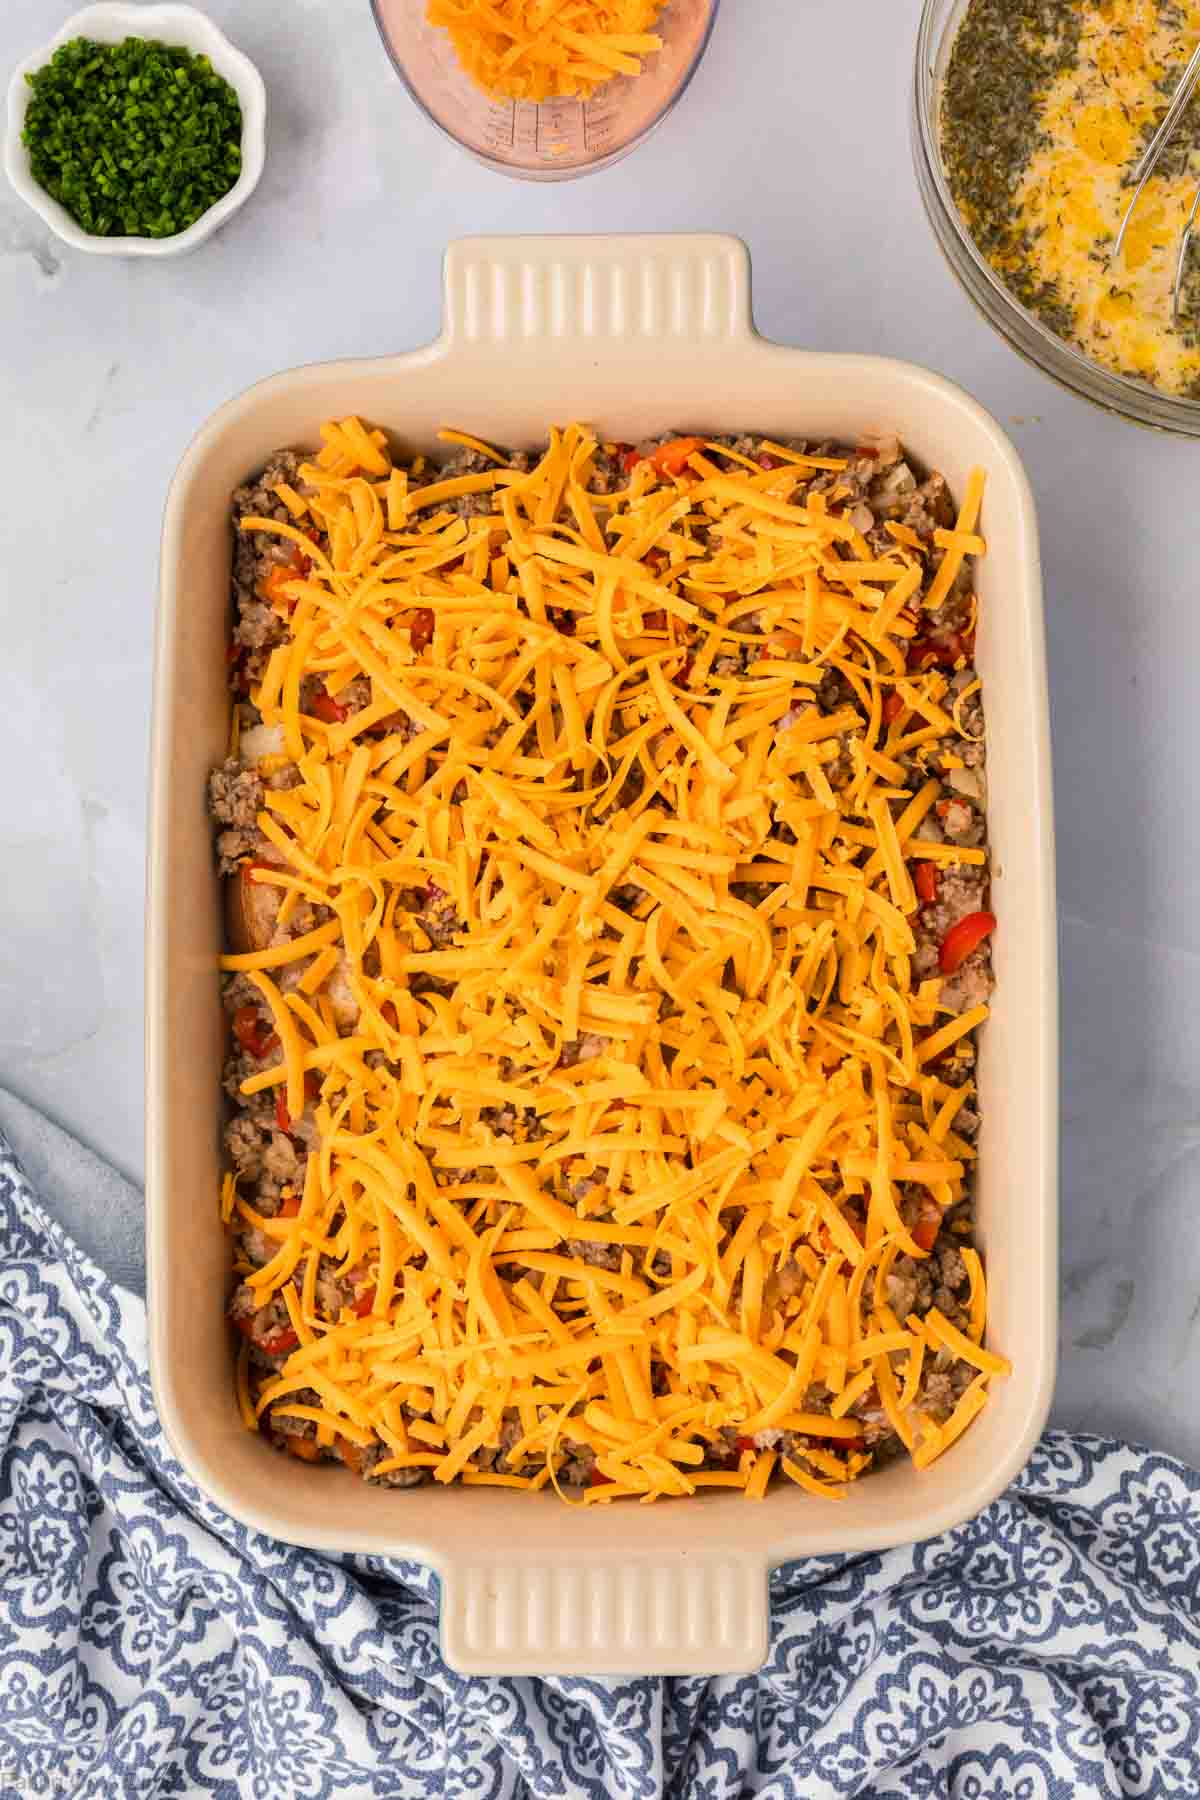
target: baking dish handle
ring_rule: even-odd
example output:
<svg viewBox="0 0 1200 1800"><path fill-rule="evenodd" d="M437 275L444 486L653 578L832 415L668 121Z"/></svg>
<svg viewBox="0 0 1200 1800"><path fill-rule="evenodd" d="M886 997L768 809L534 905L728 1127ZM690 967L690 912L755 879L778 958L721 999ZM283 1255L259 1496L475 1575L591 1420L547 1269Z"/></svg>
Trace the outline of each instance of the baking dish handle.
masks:
<svg viewBox="0 0 1200 1800"><path fill-rule="evenodd" d="M656 1558L599 1556L590 1563L514 1554L503 1561L465 1562L442 1571L441 1642L446 1663L464 1675L699 1675L748 1673L760 1669L767 1655L768 1573L765 1558L725 1553L688 1554L666 1550Z"/></svg>
<svg viewBox="0 0 1200 1800"><path fill-rule="evenodd" d="M693 363L710 349L753 338L749 255L738 238L714 234L681 234L670 236L614 236L478 237L452 241L444 258L445 318L442 345L458 358L477 350L492 355L499 344L512 359L525 356L543 363L574 347L600 353L606 344L620 344L625 370L640 346L657 364L673 356Z"/></svg>

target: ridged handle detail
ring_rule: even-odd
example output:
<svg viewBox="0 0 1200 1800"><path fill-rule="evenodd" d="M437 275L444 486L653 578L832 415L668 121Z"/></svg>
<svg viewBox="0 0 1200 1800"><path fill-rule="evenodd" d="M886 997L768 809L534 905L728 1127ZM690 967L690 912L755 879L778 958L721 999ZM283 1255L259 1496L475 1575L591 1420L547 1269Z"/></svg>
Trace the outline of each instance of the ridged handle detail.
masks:
<svg viewBox="0 0 1200 1800"><path fill-rule="evenodd" d="M701 1674L746 1672L762 1666L767 1648L767 1575L765 1563L746 1557L673 1555L667 1551L661 1560L601 1561L593 1566L520 1560L459 1565L442 1576L442 1644L447 1663L464 1674Z"/></svg>
<svg viewBox="0 0 1200 1800"><path fill-rule="evenodd" d="M752 335L748 252L738 238L714 235L682 235L673 237L621 237L471 238L452 243L445 259L445 340L460 351L472 345L502 345L544 357L558 345L653 340L657 354L702 355L705 348Z"/></svg>

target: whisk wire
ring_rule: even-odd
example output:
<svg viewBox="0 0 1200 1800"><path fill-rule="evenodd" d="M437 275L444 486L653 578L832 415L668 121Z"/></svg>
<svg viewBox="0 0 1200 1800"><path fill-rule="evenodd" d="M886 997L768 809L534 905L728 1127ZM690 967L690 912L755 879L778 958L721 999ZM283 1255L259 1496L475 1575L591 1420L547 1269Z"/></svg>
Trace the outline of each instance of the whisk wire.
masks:
<svg viewBox="0 0 1200 1800"><path fill-rule="evenodd" d="M1165 116L1129 178L1135 187L1121 221L1111 254L1114 262L1121 254L1127 231L1144 188L1155 171L1200 79L1200 44L1197 44L1179 82ZM1172 293L1172 323L1178 329L1182 283L1200 204L1200 188L1198 188L1180 244Z"/></svg>
<svg viewBox="0 0 1200 1800"><path fill-rule="evenodd" d="M1200 186L1194 196L1184 231L1181 238L1172 293L1172 328L1179 330L1180 320L1181 298L1184 291L1184 279L1189 251L1195 234L1195 227L1200 207Z"/></svg>

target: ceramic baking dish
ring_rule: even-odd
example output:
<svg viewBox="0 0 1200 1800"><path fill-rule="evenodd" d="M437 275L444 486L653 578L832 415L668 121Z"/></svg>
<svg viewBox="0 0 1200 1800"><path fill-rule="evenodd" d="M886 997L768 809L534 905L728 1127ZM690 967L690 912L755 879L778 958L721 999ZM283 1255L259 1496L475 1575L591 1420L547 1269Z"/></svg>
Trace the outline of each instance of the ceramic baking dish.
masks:
<svg viewBox="0 0 1200 1800"><path fill-rule="evenodd" d="M1051 790L1040 571L1033 498L1016 452L992 418L959 389L921 368L871 356L814 354L765 342L751 325L748 254L734 238L700 236L465 240L445 258L446 323L439 341L409 354L302 368L265 381L217 411L180 464L166 503L157 644L148 891L148 1254L153 1386L168 1439L195 1481L233 1515L267 1534L320 1549L412 1558L433 1565L441 1578L443 1650L450 1664L466 1673L727 1673L755 1669L766 1657L769 1568L807 1553L862 1552L931 1536L974 1515L1014 1477L1028 1456L1048 1413L1055 1363L1057 1042ZM960 493L973 464L987 469L978 658L987 700L998 989L981 1056L983 1128L978 1210L991 1283L990 1339L1015 1365L966 1436L924 1475L903 1461L854 1485L840 1505L815 1500L784 1481L759 1505L717 1490L684 1502L574 1509L548 1495L479 1488L376 1490L341 1469L287 1464L241 1426L231 1394L231 1348L223 1316L229 1250L218 1222L220 1068L225 1048L214 963L221 941L221 910L204 798L206 773L226 746L230 492L278 446L311 442L322 419L353 412L385 425L413 449L432 449L443 422L513 445L536 445L550 422L584 418L610 437L634 441L665 430L749 430L851 441L891 429Z"/></svg>

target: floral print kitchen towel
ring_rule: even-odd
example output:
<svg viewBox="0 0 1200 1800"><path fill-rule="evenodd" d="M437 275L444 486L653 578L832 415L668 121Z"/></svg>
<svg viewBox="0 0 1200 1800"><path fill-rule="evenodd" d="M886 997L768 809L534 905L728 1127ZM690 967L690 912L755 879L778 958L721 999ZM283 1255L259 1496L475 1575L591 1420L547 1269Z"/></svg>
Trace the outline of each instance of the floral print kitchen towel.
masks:
<svg viewBox="0 0 1200 1800"><path fill-rule="evenodd" d="M156 1420L147 1374L144 1306L92 1264L44 1210L0 1137L0 1794L5 1800L190 1796L303 1800L449 1796L454 1800L611 1800L878 1797L924 1800L1090 1800L1094 1796L1200 1796L1200 1477L1169 1458L1103 1440L1049 1433L1016 1485L980 1518L935 1541L875 1556L794 1563L774 1575L770 1658L758 1676L665 1681L461 1679L439 1659L436 1578L416 1564L318 1556L244 1530L204 1499L172 1460Z"/></svg>

